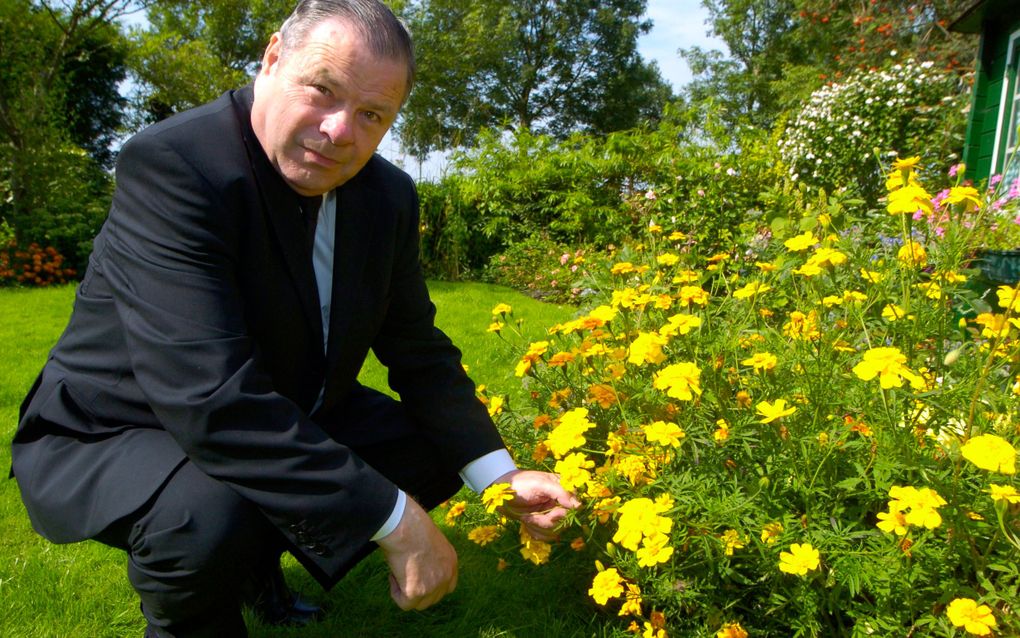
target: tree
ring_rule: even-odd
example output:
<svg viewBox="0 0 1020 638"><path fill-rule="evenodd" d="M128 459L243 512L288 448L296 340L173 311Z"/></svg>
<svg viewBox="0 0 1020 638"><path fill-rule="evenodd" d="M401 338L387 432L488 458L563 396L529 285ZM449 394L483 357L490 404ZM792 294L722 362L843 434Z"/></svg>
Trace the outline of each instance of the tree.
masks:
<svg viewBox="0 0 1020 638"><path fill-rule="evenodd" d="M137 87L132 99L144 123L150 123L211 100L226 90L246 84L254 74L270 35L276 31L293 8L295 0L219 0L215 2L195 2L191 0L163 0L148 10L148 28L135 30L131 37L135 48L131 61L131 70L137 80Z"/></svg>
<svg viewBox="0 0 1020 638"><path fill-rule="evenodd" d="M637 37L651 28L651 22L641 19L646 9L646 0L481 0L467 4L456 0L420 0L410 3L404 13L414 35L418 54L418 86L405 108L399 128L401 143L419 157L431 151L471 144L483 126L564 136L573 131L600 133L624 129L656 118L671 95L655 64L644 61L636 49Z"/></svg>
<svg viewBox="0 0 1020 638"><path fill-rule="evenodd" d="M939 67L959 73L971 70L975 49L973 39L948 32L947 25L973 0L856 0L849 2L834 0L701 0L709 13L711 32L726 43L729 55L696 47L681 50L696 78L687 88L684 96L694 105L712 102L721 107L733 124L743 123L770 128L782 114L796 108L816 89L853 71L880 68L901 60L929 61Z"/></svg>
<svg viewBox="0 0 1020 638"><path fill-rule="evenodd" d="M114 20L136 6L131 0L80 0L33 4L25 0L0 0L0 64L4 69L0 82L0 215L22 245L35 243L54 246L78 266L88 252L88 243L105 214L109 178L103 169L112 159L109 146L121 121L124 106L116 87L124 77L126 45Z"/></svg>

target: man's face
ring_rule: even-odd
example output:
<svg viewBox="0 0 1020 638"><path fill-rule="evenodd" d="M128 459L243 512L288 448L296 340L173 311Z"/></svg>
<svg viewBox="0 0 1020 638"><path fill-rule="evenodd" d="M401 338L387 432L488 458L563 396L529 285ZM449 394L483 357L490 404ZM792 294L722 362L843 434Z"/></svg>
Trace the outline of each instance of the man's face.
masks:
<svg viewBox="0 0 1020 638"><path fill-rule="evenodd" d="M380 58L370 53L356 30L337 20L328 20L316 26L299 48L291 49L281 58L282 43L278 34L274 34L265 52L261 69L256 78L252 126L271 163L295 191L305 196L325 193L349 180L365 165L394 121L405 95L407 68L402 61Z"/></svg>

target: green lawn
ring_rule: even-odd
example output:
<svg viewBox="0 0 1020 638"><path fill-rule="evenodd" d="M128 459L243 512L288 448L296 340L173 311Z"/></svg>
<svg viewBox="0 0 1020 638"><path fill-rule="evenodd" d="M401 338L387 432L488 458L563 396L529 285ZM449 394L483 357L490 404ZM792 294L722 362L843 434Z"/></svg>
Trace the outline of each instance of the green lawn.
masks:
<svg viewBox="0 0 1020 638"><path fill-rule="evenodd" d="M497 555L466 540L467 529L443 526L461 558L458 589L438 605L424 612L401 612L389 598L385 564L377 553L368 559L328 594L322 591L289 556L284 568L291 586L329 609L326 620L303 630L266 628L249 621L253 637L383 637L472 636L520 638L610 635L605 622L585 594L591 571L563 546L554 551L551 564L536 568L513 561L506 571L496 571ZM0 481L0 636L7 638L141 636L144 627L134 594L126 580L123 554L94 542L59 546L48 543L31 530L14 481ZM527 338L540 339L546 326L570 317L574 309L543 304L503 288L478 284L431 284L440 325L462 349L472 377L498 394L521 393L519 381L513 375L515 356L508 345L487 331L490 310L498 301L512 304L515 317L524 319ZM72 287L39 290L0 290L0 428L5 444L0 447L0 468L10 467L9 442L15 430L18 406L65 324L73 301ZM371 360L361 375L365 384L385 386L385 370Z"/></svg>

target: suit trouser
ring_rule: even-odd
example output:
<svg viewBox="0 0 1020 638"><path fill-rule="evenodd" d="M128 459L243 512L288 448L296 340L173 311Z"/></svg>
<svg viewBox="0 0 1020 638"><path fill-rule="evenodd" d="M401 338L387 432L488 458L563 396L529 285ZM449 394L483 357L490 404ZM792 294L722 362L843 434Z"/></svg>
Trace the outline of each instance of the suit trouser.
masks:
<svg viewBox="0 0 1020 638"><path fill-rule="evenodd" d="M210 478L190 462L184 462L143 507L105 529L95 539L128 552L128 578L140 597L143 615L162 638L230 638L247 636L238 598L242 585L267 570L288 547L284 537L255 507L222 482ZM361 389L356 401L345 406L343 436L335 435L365 460L429 510L455 494L462 484L457 473L443 473L429 460L437 458L435 446L418 434L399 403L375 391ZM375 543L369 543L359 551L362 557L373 551Z"/></svg>

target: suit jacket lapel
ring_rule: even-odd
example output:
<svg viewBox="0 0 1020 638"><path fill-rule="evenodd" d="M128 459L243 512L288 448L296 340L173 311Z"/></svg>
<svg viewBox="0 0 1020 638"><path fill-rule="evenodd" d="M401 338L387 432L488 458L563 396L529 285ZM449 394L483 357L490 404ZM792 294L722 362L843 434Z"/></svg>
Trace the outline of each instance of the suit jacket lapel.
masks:
<svg viewBox="0 0 1020 638"><path fill-rule="evenodd" d="M313 332L317 334L318 343L322 343L323 338L320 306L311 256L308 252L304 222L302 218L299 195L289 187L268 160L251 127L250 114L253 91L251 85L233 93L233 105L241 126L242 136L265 210L274 230L293 282L300 298L302 310Z"/></svg>

